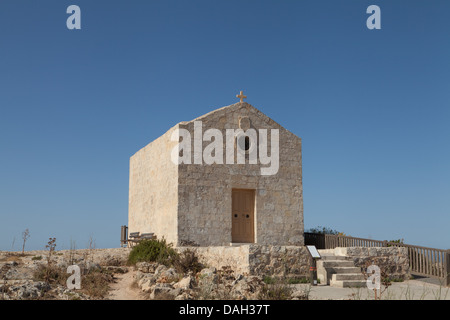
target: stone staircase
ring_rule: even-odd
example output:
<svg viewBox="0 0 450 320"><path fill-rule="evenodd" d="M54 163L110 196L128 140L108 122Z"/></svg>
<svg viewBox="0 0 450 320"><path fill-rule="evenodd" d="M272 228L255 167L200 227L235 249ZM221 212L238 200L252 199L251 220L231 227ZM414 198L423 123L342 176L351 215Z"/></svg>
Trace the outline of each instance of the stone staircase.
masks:
<svg viewBox="0 0 450 320"><path fill-rule="evenodd" d="M345 256L338 256L328 250L318 250L322 257L317 262L317 273L320 283L327 284L333 287L338 287L342 288L347 287L366 287L366 281L360 267L355 267L353 260L349 257Z"/></svg>

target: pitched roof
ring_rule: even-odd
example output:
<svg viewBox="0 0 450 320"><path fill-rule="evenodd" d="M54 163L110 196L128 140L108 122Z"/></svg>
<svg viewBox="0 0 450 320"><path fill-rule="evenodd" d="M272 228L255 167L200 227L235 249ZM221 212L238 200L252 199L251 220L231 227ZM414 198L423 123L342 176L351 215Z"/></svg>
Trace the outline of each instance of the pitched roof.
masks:
<svg viewBox="0 0 450 320"><path fill-rule="evenodd" d="M188 121L183 121L179 123L184 125L196 121L200 121L205 120L210 117L224 115L228 113L236 112L242 108L246 108L251 112L252 112L271 127L277 127L284 130L293 135L299 139L302 139L296 135L288 130L268 116L255 107L250 104L246 102L239 102L234 104L222 107L209 112L192 120Z"/></svg>

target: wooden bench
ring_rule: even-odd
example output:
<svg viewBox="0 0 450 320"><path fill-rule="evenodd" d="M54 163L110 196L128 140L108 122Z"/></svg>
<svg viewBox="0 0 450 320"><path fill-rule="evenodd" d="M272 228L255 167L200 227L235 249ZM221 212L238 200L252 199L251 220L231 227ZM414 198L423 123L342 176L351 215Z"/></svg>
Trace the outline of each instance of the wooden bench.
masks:
<svg viewBox="0 0 450 320"><path fill-rule="evenodd" d="M156 239L156 235L155 237L154 233L143 233L142 235L141 233L140 240L151 240Z"/></svg>
<svg viewBox="0 0 450 320"><path fill-rule="evenodd" d="M140 238L140 232L132 232L131 234L130 232L128 239L128 243L129 247L133 247L135 244L139 242Z"/></svg>
<svg viewBox="0 0 450 320"><path fill-rule="evenodd" d="M140 234L140 232L133 232L129 234L129 238L128 241L129 247L132 247L140 242L140 241L145 240L153 240L157 238L154 234L155 233L146 233Z"/></svg>

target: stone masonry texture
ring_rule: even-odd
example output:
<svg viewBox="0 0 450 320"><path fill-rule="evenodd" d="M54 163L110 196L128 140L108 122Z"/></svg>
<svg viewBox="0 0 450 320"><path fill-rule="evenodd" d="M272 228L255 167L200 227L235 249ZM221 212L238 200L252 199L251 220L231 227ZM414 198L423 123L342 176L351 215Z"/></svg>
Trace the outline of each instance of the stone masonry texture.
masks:
<svg viewBox="0 0 450 320"><path fill-rule="evenodd" d="M304 277L309 275L309 268L311 265L311 258L306 247L302 246L284 246L256 245L229 246L193 247L180 247L176 248L181 252L187 249L194 250L202 263L210 267L214 267L218 269L225 267L229 267L235 272L239 274L282 277Z"/></svg>
<svg viewBox="0 0 450 320"><path fill-rule="evenodd" d="M357 267L366 268L369 264L374 264L380 267L381 271L386 273L390 278L408 280L410 277L410 272L408 255L408 251L406 247L349 247L345 248L338 248L342 254L351 257Z"/></svg>
<svg viewBox="0 0 450 320"><path fill-rule="evenodd" d="M232 242L231 203L233 189L255 189L255 213L254 242L261 245L290 246L302 246L304 242L301 139L281 126L246 102L235 104L218 109L189 122L181 122L132 156L130 161L129 210L129 232L153 232L159 238L163 238L177 246L189 245L200 246L228 246ZM279 171L273 175L261 175L260 167L268 167L259 162L255 164L227 164L225 160L226 129L239 129L241 119L246 119L242 123L256 130L268 129L268 149L270 153L270 129L279 129ZM179 143L170 139L175 129L186 129L191 133L192 147L194 151L194 121L202 121L203 133L210 128L218 129L223 133L224 155L224 164L174 164L171 160L171 151ZM210 142L202 142L204 147Z"/></svg>

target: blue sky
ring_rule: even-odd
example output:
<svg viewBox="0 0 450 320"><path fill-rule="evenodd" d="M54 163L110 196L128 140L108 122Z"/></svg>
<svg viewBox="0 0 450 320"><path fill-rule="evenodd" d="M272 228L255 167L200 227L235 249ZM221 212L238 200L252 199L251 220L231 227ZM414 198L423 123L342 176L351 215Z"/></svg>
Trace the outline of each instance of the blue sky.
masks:
<svg viewBox="0 0 450 320"><path fill-rule="evenodd" d="M163 1L1 0L0 8L0 250L20 250L22 230L30 229L27 249L43 249L49 237L57 237L57 249L68 249L72 239L78 248L85 248L91 235L98 248L119 247L120 226L127 224L129 157L178 122L193 119L212 110L238 101L234 96L244 89L248 102L303 139L304 220L306 228L322 225L356 236L384 240L404 238L406 243L450 249L450 38L450 1L394 1L372 0L309 1L203 0ZM367 8L372 3L381 7L381 31L366 28ZM81 7L81 30L66 29L67 7L72 4Z"/></svg>

